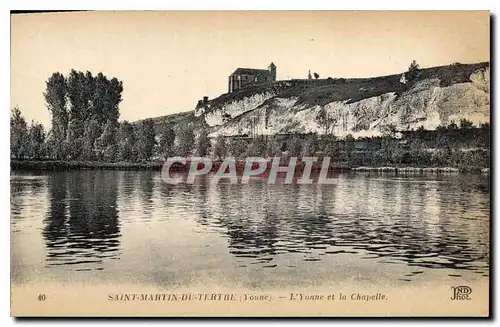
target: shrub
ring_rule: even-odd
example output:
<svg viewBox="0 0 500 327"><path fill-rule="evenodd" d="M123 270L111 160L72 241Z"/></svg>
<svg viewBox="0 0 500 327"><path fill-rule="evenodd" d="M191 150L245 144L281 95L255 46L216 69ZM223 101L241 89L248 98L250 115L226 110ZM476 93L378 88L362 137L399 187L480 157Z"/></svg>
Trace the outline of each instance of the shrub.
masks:
<svg viewBox="0 0 500 327"><path fill-rule="evenodd" d="M473 127L473 123L470 121L466 119L461 119L459 123L460 129L469 129Z"/></svg>
<svg viewBox="0 0 500 327"><path fill-rule="evenodd" d="M418 63L417 63L414 59L410 65L409 64L408 70L406 75L408 80L411 81L416 79L420 73L420 68Z"/></svg>

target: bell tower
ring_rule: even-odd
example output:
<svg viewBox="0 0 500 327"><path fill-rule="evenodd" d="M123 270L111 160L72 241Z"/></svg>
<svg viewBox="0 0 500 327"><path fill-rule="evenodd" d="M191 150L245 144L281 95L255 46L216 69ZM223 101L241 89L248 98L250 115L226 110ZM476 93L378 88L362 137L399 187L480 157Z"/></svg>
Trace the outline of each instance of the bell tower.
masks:
<svg viewBox="0 0 500 327"><path fill-rule="evenodd" d="M271 63L268 67L268 69L272 77L272 80L273 82L276 81L276 69L277 69L274 63L272 61Z"/></svg>

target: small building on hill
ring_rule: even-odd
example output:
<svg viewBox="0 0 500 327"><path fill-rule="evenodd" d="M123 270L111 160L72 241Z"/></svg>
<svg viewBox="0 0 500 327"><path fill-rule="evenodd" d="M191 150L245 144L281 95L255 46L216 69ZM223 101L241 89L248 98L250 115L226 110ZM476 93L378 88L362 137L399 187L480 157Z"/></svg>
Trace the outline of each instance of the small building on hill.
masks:
<svg viewBox="0 0 500 327"><path fill-rule="evenodd" d="M272 62L268 67L268 69L239 68L238 68L229 76L228 81L228 92L231 93L239 89L243 88L252 84L257 84L271 82L276 82L276 66Z"/></svg>

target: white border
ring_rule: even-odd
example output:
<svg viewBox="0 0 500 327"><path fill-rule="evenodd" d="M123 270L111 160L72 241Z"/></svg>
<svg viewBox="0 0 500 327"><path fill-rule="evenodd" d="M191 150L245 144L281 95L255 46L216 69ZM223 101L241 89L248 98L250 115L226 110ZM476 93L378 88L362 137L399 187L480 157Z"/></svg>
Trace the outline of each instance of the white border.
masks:
<svg viewBox="0 0 500 327"><path fill-rule="evenodd" d="M223 0L214 0L210 1L196 0L170 1L147 0L135 1L130 0L114 1L91 0L85 1L75 1L47 0L43 1L29 0L13 1L7 5L9 9L29 10L27 9L48 10L60 9L69 10L487 10L494 7L494 1L483 0L467 1L448 1L422 0L410 2L387 0L369 1L371 0L330 1L312 0L296 2L284 2L264 0L243 1Z"/></svg>
<svg viewBox="0 0 500 327"><path fill-rule="evenodd" d="M494 15L499 13L499 1L476 0L472 1L450 1L420 0L411 2L392 0L365 1L353 0L336 2L325 0L321 1L311 0L293 3L264 0L241 1L229 0L217 0L211 1L203 0L163 1L159 0L155 1L146 0L136 1L125 0L119 1L90 0L75 2L70 2L61 0L27 1L11 1L0 2L1 11L0 22L2 37L0 56L2 67L2 85L0 96L3 109L3 120L4 128L0 129L0 137L1 153L8 154L9 150L9 126L8 128L10 101L10 10L157 10L334 10L491 10ZM10 318L10 268L6 262L10 262L10 226L9 222L10 212L10 178L8 174L10 167L7 154L2 164L1 187L2 195L0 204L2 211L3 226L2 233L3 246L0 247L2 255L1 284L1 325L11 325L17 322ZM374 321L359 321L353 322L331 321L335 324L346 325L365 325ZM457 321L440 321L432 322L426 321L425 324L446 325L455 325ZM199 323L201 322L157 321L156 323L167 323L171 326L175 326L188 323ZM500 126L500 115L495 112L493 126ZM272 323L267 321L244 322L264 326ZM46 324L59 324L66 325L72 322L45 321ZM495 254L494 261L498 265L498 250L494 241ZM495 146L494 153L498 152L498 132L494 141ZM101 326L107 322L94 320L93 325ZM494 234L497 235L500 222L496 221ZM494 312L498 315L498 298L495 302ZM303 321L299 324L312 324L318 321ZM498 56L498 52L490 60L496 63ZM276 321L273 323L287 324L292 321ZM220 321L210 321L204 323L217 324L223 323ZM117 324L123 324L123 321L114 321L106 323ZM141 324L149 321L135 321L131 324ZM492 203L499 203L496 193ZM492 112L497 109L496 103L492 103ZM495 43L498 44L498 35L494 35ZM36 323L36 321L25 321L24 324ZM476 325L482 321L468 322ZM492 85L496 82L496 75L494 75ZM392 322L384 321L377 321L383 324ZM492 278L498 283L496 274ZM495 173L494 185L498 179ZM81 325L90 323L80 321ZM405 323L416 323L413 321L405 321ZM225 321L230 324L236 321ZM402 321L395 321L391 323L400 323ZM492 222L496 218L492 216Z"/></svg>

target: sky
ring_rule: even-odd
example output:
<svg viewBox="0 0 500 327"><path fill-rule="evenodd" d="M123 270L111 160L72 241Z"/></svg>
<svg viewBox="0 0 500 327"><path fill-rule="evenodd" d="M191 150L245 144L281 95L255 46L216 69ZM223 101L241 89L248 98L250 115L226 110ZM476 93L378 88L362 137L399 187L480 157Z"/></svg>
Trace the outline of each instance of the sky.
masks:
<svg viewBox="0 0 500 327"><path fill-rule="evenodd" d="M421 67L430 67L458 62L465 63L489 61L490 45L489 11L454 11L389 12L381 11L302 11L260 12L182 11L172 12L138 11L110 12L43 13L11 15L11 108L18 106L28 121L35 120L50 128L50 115L43 96L48 78L56 71L67 75L71 69L91 72L95 75L100 72L110 78L115 77L123 82L124 89L120 106L120 120L132 121L195 109L196 102L206 95L211 99L227 92L229 75L238 67L265 69L273 61L277 67L277 79L306 78L308 71L316 72L322 77L370 77L404 72L412 60L417 60Z"/></svg>

